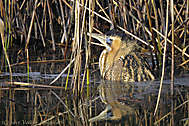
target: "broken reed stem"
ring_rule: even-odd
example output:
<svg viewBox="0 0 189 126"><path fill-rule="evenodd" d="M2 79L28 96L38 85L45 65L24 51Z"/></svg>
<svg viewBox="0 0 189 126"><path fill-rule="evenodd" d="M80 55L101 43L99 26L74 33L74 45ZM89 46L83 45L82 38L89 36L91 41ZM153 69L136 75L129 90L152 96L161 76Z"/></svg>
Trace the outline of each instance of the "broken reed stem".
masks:
<svg viewBox="0 0 189 126"><path fill-rule="evenodd" d="M45 41L44 38L40 24L37 16L35 12L35 15L37 23L39 30L39 31L42 41L43 46L46 47Z"/></svg>
<svg viewBox="0 0 189 126"><path fill-rule="evenodd" d="M31 20L28 34L26 42L25 49L27 61L27 67L28 79L28 83L29 81L29 70L30 72L29 63L29 56L28 47L31 35L33 25L34 21L35 13L38 1L39 0L36 0L35 3L32 15L32 19Z"/></svg>
<svg viewBox="0 0 189 126"><path fill-rule="evenodd" d="M30 41L31 33L33 25L35 13L37 6L38 0L36 0L35 3L32 15L32 19L31 20L28 34L25 47L25 52L28 48L29 42Z"/></svg>
<svg viewBox="0 0 189 126"><path fill-rule="evenodd" d="M68 71L66 83L65 90L67 89L68 80L71 66L72 64L75 60L75 58L70 61L70 62L62 71L49 85L51 85L59 79L65 72L69 67L69 69Z"/></svg>

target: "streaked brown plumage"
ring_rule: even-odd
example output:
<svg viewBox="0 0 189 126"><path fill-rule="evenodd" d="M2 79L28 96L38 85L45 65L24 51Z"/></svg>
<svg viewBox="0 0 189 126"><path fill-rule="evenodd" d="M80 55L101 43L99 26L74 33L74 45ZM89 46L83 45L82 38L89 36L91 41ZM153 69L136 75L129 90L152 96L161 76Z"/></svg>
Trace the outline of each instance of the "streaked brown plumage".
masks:
<svg viewBox="0 0 189 126"><path fill-rule="evenodd" d="M136 41L132 40L123 41L121 37L117 35L109 36L92 33L92 37L97 39L107 48L102 51L102 52L99 59L99 64L101 75L103 79L115 81L135 82L140 81L155 80L154 76L149 68L148 64L144 58L140 53L138 50L139 50L139 46L137 45Z"/></svg>

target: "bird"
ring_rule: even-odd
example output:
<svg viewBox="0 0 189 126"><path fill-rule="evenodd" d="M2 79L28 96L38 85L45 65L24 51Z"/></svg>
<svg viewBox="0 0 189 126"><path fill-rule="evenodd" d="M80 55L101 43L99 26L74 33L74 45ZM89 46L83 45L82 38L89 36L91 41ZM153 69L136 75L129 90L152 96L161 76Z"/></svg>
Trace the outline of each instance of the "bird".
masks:
<svg viewBox="0 0 189 126"><path fill-rule="evenodd" d="M119 32L110 31L108 34L105 34L91 33L91 37L96 39L102 43L105 48L101 53L100 57L99 58L99 63L100 73L103 79L108 80L114 81L133 82L146 81L152 80L156 79L147 61L144 56L142 56L140 51L141 49L141 45L140 47L136 40L131 40L124 36L126 36L126 35Z"/></svg>
<svg viewBox="0 0 189 126"><path fill-rule="evenodd" d="M118 81L127 82L136 82L154 80L155 78L154 74L151 69L147 61L141 51L142 47L138 44L136 40L132 40L127 37L124 33L112 31L110 31L106 34L104 34L90 33L91 37L96 39L102 43L102 44L105 48L101 53L99 59L99 63L100 73L103 79L101 80L101 84L98 89L99 89L99 91L100 97L103 103L105 103L106 107L100 114L90 119L89 118L89 122L92 122L100 120L117 120L121 119L124 115L132 114L136 111L135 110L132 106L132 102L130 105L129 101L133 102L133 99L129 100L130 99L123 100L121 103L117 96L122 95L123 92L118 88L115 87L119 85ZM106 87L107 83L114 87L113 88L110 89L110 86ZM108 80L109 81L104 81L104 80ZM126 104L123 103L126 102Z"/></svg>

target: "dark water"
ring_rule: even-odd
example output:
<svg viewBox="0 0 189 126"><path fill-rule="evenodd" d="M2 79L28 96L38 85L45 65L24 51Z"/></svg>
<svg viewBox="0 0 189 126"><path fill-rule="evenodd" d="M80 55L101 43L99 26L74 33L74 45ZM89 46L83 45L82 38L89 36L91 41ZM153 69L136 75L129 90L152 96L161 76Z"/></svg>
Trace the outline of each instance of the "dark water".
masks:
<svg viewBox="0 0 189 126"><path fill-rule="evenodd" d="M104 125L109 126L115 125L132 126L143 126L158 125L162 126L170 125L171 119L171 104L173 104L175 110L174 113L174 121L175 125L183 125L188 124L189 110L188 104L189 100L189 96L188 92L189 88L189 80L187 76L175 79L174 97L170 97L170 81L165 79L162 89L159 106L156 114L154 114L159 88L160 81L133 83L119 83L104 81L100 80L98 76L93 73L90 75L91 81L88 87L85 81L84 85L84 89L82 93L75 92L69 87L73 87L73 84L70 84L72 77L70 74L68 88L65 92L64 88L60 89L56 88L27 85L28 86L10 85L6 83L10 74L5 72L0 74L0 116L0 125L6 125L10 124L21 125L47 125L84 126L82 125L91 126L100 126ZM36 64L30 67L33 67L32 72L29 73L29 78L26 72L21 71L27 68L24 66L15 67L15 70L13 74L13 80L19 82L27 82L32 84L47 85L60 73L63 68L59 68L57 64L51 65L51 67ZM52 86L60 86L65 87L65 84L67 75L63 74ZM44 71L42 72L37 71L42 69ZM48 71L44 72L45 67Z"/></svg>

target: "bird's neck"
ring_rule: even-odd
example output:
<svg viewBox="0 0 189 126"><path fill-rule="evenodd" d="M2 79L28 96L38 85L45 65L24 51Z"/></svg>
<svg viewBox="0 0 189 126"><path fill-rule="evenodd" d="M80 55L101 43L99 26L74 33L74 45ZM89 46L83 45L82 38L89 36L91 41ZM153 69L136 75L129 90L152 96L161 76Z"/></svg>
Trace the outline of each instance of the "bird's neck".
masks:
<svg viewBox="0 0 189 126"><path fill-rule="evenodd" d="M113 64L113 62L120 59L120 57L124 57L129 54L133 52L133 50L134 52L136 47L136 43L134 40L133 42L127 43L124 42L119 45L119 47L117 46L116 48L112 48L112 49L111 51L106 53L106 62L110 68Z"/></svg>
<svg viewBox="0 0 189 126"><path fill-rule="evenodd" d="M114 61L119 59L119 56L118 56L120 48L115 48L117 49L112 49L109 53L108 51L106 58L107 56L106 61L109 65L110 67L112 65Z"/></svg>
<svg viewBox="0 0 189 126"><path fill-rule="evenodd" d="M101 61L99 65L101 69L101 75L104 76L103 73L106 73L107 70L112 67L112 66L115 61L120 59L120 57L124 57L129 54L135 50L136 42L134 41L130 43L128 43L124 42L119 45L114 45L111 51L109 51L106 49L102 52L100 57L99 61Z"/></svg>

